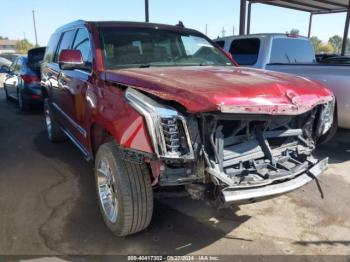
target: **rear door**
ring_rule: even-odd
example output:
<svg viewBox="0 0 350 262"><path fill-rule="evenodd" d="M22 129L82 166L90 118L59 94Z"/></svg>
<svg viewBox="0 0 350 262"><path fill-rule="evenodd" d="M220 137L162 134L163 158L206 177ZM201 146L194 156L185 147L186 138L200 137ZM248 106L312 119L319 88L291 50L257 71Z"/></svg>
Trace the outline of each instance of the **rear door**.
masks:
<svg viewBox="0 0 350 262"><path fill-rule="evenodd" d="M79 28L76 33L74 39L71 49L81 50L84 62L91 70L68 70L62 71L59 80L65 87L62 91L64 98L64 104L62 105L62 109L69 117L69 130L79 142L81 144L87 147L86 141L87 137L87 128L84 121L86 117L87 110L85 97L88 85L91 81L92 55L89 33L86 28Z"/></svg>

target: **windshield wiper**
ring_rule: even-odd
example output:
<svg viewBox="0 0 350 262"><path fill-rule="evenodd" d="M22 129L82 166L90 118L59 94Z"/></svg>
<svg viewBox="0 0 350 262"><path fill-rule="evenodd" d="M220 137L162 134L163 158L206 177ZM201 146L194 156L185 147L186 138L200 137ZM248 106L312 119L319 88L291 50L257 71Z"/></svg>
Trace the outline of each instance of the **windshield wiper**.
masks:
<svg viewBox="0 0 350 262"><path fill-rule="evenodd" d="M142 64L138 67L141 68L148 68L152 66L149 62L148 64Z"/></svg>
<svg viewBox="0 0 350 262"><path fill-rule="evenodd" d="M209 66L214 64L211 63L203 62L198 65L202 66Z"/></svg>

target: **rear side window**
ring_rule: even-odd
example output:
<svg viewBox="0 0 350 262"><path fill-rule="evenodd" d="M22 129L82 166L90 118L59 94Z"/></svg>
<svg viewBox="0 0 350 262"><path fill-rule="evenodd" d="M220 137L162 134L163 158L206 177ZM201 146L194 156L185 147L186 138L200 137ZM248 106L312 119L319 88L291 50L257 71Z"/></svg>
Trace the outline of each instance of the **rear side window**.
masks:
<svg viewBox="0 0 350 262"><path fill-rule="evenodd" d="M80 50L82 54L84 62L91 64L92 62L91 46L90 44L88 31L86 29L82 28L80 29L78 29L73 45L73 49Z"/></svg>
<svg viewBox="0 0 350 262"><path fill-rule="evenodd" d="M54 61L57 62L58 62L59 55L62 50L66 49L70 49L72 42L72 40L74 36L75 30L71 30L63 33L61 39L57 52L56 52Z"/></svg>
<svg viewBox="0 0 350 262"><path fill-rule="evenodd" d="M219 47L220 46L222 48L224 48L225 45L225 41L215 41L216 45L217 43Z"/></svg>
<svg viewBox="0 0 350 262"><path fill-rule="evenodd" d="M258 59L260 47L260 39L256 38L250 38L248 39L241 39L233 40L232 44L231 44L229 52L231 53L233 57L239 65L255 65Z"/></svg>
<svg viewBox="0 0 350 262"><path fill-rule="evenodd" d="M54 57L55 52L57 48L57 46L59 39L59 34L53 34L50 39L47 47L46 50L44 58L44 61L48 63L52 62Z"/></svg>
<svg viewBox="0 0 350 262"><path fill-rule="evenodd" d="M314 50L309 40L303 39L281 38L275 38L273 41L271 53L270 64L283 64L304 63L315 63L316 61Z"/></svg>

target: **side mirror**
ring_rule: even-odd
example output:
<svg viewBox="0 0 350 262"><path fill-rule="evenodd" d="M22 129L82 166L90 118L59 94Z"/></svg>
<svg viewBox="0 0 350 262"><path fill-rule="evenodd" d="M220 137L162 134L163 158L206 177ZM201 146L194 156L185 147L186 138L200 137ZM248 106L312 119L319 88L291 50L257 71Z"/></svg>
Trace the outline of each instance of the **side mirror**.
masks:
<svg viewBox="0 0 350 262"><path fill-rule="evenodd" d="M59 59L59 65L60 69L65 70L71 70L78 69L85 70L89 70L90 68L84 63L82 55L80 50L77 50L65 49L60 52Z"/></svg>

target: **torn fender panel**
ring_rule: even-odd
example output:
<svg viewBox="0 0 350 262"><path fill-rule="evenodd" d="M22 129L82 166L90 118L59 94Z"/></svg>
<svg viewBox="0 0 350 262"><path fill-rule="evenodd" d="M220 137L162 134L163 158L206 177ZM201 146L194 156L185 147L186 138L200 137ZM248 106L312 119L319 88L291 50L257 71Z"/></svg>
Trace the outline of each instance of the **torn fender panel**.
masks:
<svg viewBox="0 0 350 262"><path fill-rule="evenodd" d="M254 113L295 115L303 113L317 105L334 99L331 91L319 83L303 78L280 73L254 69L230 67L215 67L207 66L199 67L177 67L147 68L127 69L107 71L105 77L107 81L115 82L130 86L157 96L165 100L170 100L175 101L187 108L188 112L193 112L228 111L232 113Z"/></svg>
<svg viewBox="0 0 350 262"><path fill-rule="evenodd" d="M96 112L93 118L95 122L102 126L112 134L116 141L116 143L125 148L132 149L148 153L154 153L150 140L147 127L142 116L124 100L124 91L113 86L105 86L105 88L99 90L99 92L95 95L99 96Z"/></svg>

